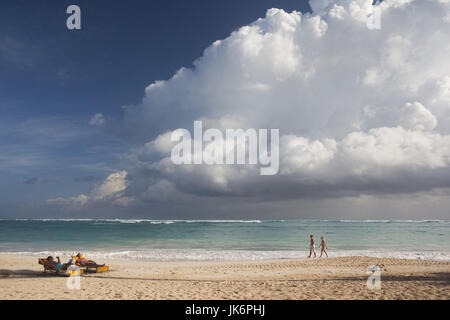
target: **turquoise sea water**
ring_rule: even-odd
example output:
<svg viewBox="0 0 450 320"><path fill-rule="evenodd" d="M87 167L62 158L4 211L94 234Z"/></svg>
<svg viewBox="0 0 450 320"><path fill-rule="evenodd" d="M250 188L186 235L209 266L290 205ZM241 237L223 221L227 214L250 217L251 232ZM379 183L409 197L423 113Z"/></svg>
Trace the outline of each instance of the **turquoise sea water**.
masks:
<svg viewBox="0 0 450 320"><path fill-rule="evenodd" d="M104 219L69 220L43 219L41 220L0 220L0 252L10 252L40 255L44 254L67 255L80 251L92 257L125 257L135 259L164 260L225 260L287 258L301 258L308 254L309 234L314 234L317 247L320 242L320 236L324 236L327 242L330 256L360 255L422 259L450 260L450 221L446 220L210 220L170 220Z"/></svg>

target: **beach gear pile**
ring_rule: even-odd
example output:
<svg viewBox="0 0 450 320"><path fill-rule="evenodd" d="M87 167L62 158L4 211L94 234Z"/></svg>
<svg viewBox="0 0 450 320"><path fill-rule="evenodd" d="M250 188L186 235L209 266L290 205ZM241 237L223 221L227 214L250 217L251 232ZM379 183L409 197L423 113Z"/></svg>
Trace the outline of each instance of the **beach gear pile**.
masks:
<svg viewBox="0 0 450 320"><path fill-rule="evenodd" d="M109 271L109 266L105 265L99 265L89 260L85 259L85 257L80 254L76 255L72 255L68 263L64 264L60 264L52 265L47 262L50 257L46 258L39 258L37 263L44 267L44 274L48 271L53 272L57 275L65 276L69 276L82 275L88 273L99 273Z"/></svg>

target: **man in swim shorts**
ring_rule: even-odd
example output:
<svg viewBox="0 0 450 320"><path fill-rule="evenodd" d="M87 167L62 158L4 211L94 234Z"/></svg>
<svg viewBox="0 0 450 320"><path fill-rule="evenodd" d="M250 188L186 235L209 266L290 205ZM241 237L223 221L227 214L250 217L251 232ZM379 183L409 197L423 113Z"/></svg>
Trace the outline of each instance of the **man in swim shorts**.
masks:
<svg viewBox="0 0 450 320"><path fill-rule="evenodd" d="M314 235L310 235L310 252L308 258L310 258L312 254L313 252L314 254L314 258L316 258L315 244L313 236Z"/></svg>

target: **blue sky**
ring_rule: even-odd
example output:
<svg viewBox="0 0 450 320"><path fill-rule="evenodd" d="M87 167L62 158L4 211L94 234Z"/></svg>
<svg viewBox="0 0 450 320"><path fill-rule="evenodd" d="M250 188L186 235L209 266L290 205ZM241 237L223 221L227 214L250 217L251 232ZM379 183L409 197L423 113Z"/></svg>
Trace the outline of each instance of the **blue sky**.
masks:
<svg viewBox="0 0 450 320"><path fill-rule="evenodd" d="M450 194L450 57L450 2L390 0L375 3L370 0L251 1L219 0L159 1L17 1L0 3L0 217L132 217L167 218L449 218ZM280 133L280 166L277 176L260 176L255 166L177 166L170 161L170 135L177 127L191 129L196 119L216 128L277 128ZM66 29L66 9L71 3L81 7L81 30Z"/></svg>
<svg viewBox="0 0 450 320"><path fill-rule="evenodd" d="M5 208L13 208L20 204L84 192L120 165L117 155L128 150L116 137L107 135L89 126L90 117L99 112L109 117L121 117L121 106L139 103L143 96L145 87L157 79L169 79L181 66L190 66L214 40L224 38L237 28L263 16L267 9L280 4L288 10L310 10L306 1L174 1L170 0L134 1L18 1L1 2L0 9L0 180L1 205ZM82 31L69 31L66 27L66 7L71 4L79 5L82 12Z"/></svg>

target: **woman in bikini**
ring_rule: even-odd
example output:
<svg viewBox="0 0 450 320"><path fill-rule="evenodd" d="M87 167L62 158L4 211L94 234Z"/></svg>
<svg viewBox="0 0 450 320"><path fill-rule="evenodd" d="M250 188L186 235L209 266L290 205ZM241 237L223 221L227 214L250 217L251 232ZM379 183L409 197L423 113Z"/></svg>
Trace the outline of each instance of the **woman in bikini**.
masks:
<svg viewBox="0 0 450 320"><path fill-rule="evenodd" d="M311 256L313 252L314 254L314 258L316 258L315 243L313 236L314 235L310 235L310 253L308 257L309 259Z"/></svg>

